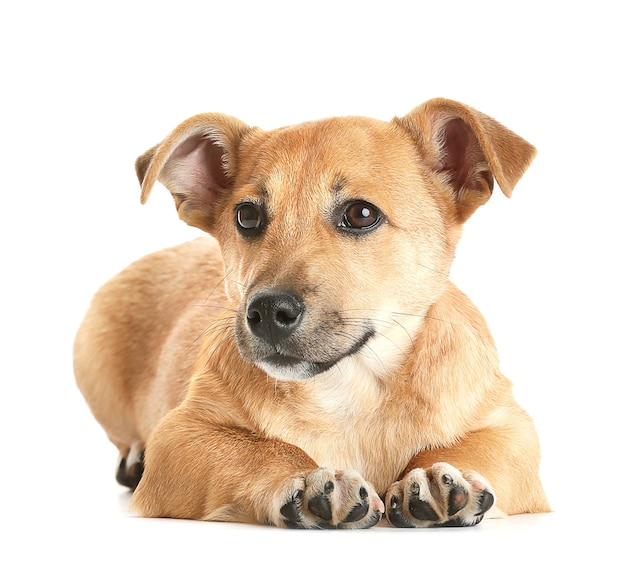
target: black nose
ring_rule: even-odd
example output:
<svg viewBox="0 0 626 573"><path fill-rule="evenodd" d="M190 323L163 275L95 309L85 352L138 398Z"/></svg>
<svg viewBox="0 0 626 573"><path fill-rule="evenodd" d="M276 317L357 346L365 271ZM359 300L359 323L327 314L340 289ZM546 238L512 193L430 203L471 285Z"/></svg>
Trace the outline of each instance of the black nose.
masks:
<svg viewBox="0 0 626 573"><path fill-rule="evenodd" d="M290 292L276 289L270 289L259 292L252 296L248 302L246 313L247 323L250 330L254 335L272 344L276 343L288 336L296 330L301 321L304 310L304 304L302 300Z"/></svg>

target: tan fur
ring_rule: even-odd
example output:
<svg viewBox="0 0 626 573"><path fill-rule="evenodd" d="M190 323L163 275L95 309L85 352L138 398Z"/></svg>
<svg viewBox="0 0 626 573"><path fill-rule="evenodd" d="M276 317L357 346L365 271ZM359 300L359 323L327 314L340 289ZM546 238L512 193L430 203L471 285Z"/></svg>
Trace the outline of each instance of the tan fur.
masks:
<svg viewBox="0 0 626 573"><path fill-rule="evenodd" d="M297 526L365 527L374 523L384 507L401 504L411 526L431 525L453 519L441 489L450 478L464 486L468 505L493 488L499 510L510 513L549 511L538 476L539 445L531 419L513 399L510 382L500 373L494 342L479 311L447 278L463 222L490 197L495 179L508 196L534 156L535 148L490 118L458 102L434 99L390 123L355 117L324 120L266 132L219 113L193 116L136 161L144 202L158 178L171 190L181 219L214 235L144 257L106 284L95 297L75 342L75 371L79 388L122 456L146 446L145 470L132 502L141 515L283 524L286 504L298 508ZM274 370L256 359L262 345L246 327L246 308L256 293L282 288L298 294L305 303L302 323L288 342L303 363L338 362L325 371L308 377L302 365ZM380 208L385 220L372 232L354 236L336 226L343 205L358 199ZM235 206L248 201L264 206L268 223L261 236L250 240L236 231ZM418 482L430 489L427 499L441 518L431 523L410 516L408 496L418 495ZM368 517L353 522L346 516L367 492ZM332 507L332 518L321 519L316 504L321 495ZM342 357L367 332L372 334L355 353Z"/></svg>

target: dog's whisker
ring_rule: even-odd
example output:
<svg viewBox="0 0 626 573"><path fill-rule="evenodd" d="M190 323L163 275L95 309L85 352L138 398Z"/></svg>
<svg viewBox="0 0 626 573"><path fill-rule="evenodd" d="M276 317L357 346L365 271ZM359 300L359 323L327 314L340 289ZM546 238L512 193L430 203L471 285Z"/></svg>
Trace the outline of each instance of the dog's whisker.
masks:
<svg viewBox="0 0 626 573"><path fill-rule="evenodd" d="M227 316L223 316L223 317L216 319L200 333L199 333L194 340L194 343L203 338L210 335L217 334L221 332L232 332L234 336L234 317Z"/></svg>
<svg viewBox="0 0 626 573"><path fill-rule="evenodd" d="M361 339L360 337L344 331L333 331L331 334L338 337L342 337L348 339L352 343L358 343ZM359 349L359 353L364 352L362 351L367 350L383 369L386 370L386 367L384 363L374 350L367 344Z"/></svg>
<svg viewBox="0 0 626 573"><path fill-rule="evenodd" d="M444 277L449 278L449 273L443 272L436 269L434 269L428 266L418 262L417 265L436 274L440 275Z"/></svg>
<svg viewBox="0 0 626 573"><path fill-rule="evenodd" d="M237 310L226 306L214 305L203 303L194 303L187 305L187 308L203 308L209 310L215 310L229 313L236 316Z"/></svg>
<svg viewBox="0 0 626 573"><path fill-rule="evenodd" d="M234 325L236 319L235 315L230 316L228 315L224 315L211 321L211 323L203 330L202 335L211 331L212 328L216 326L220 326L225 323Z"/></svg>
<svg viewBox="0 0 626 573"><path fill-rule="evenodd" d="M464 323L460 323L437 317L435 317L427 313L412 313L404 311L390 311L390 315L407 316L405 317L418 318L428 320L438 321L453 326L462 327L469 330L471 327ZM372 309L365 308L361 309L346 309L341 312L351 312L372 313L377 312L377 309ZM375 321L377 320L382 321L385 319L378 318L378 319L369 317L363 320Z"/></svg>
<svg viewBox="0 0 626 573"><path fill-rule="evenodd" d="M372 323L387 327L398 326L405 334L410 343L412 348L414 348L414 338L407 328L398 321L394 319L390 320L380 319L382 318L375 319L369 318L367 319L344 319L343 323L347 325L364 326L368 326ZM406 355L407 351L402 349L397 342L393 340L390 336L377 329L376 334L386 339L394 345L399 350Z"/></svg>
<svg viewBox="0 0 626 573"><path fill-rule="evenodd" d="M206 355L205 366L211 363L213 359L215 354L220 350L223 345L235 338L234 329L229 329L225 328L222 332L230 332L229 336L224 336L217 342L213 345L210 353Z"/></svg>
<svg viewBox="0 0 626 573"><path fill-rule="evenodd" d="M466 329L472 329L471 325L465 323L461 323L452 321L445 319L433 316L427 313L421 314L415 314L395 311L391 314L413 317L418 317L427 320L437 321L449 325Z"/></svg>
<svg viewBox="0 0 626 573"><path fill-rule="evenodd" d="M245 283L236 279L230 278L230 276L233 272L233 270L232 269L227 272L224 275L221 282L225 282L227 281L235 285L245 288L247 288L248 285Z"/></svg>
<svg viewBox="0 0 626 573"><path fill-rule="evenodd" d="M215 285L207 294L205 300L205 301L209 299L215 292L218 288L222 287L228 276L232 271L232 270L222 276L222 277Z"/></svg>

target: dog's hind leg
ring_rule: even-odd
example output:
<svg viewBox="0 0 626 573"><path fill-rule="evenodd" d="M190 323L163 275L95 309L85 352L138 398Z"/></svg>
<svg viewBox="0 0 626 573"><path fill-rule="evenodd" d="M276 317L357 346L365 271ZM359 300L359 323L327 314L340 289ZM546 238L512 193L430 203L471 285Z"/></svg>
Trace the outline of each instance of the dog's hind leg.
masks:
<svg viewBox="0 0 626 573"><path fill-rule="evenodd" d="M118 460L116 475L116 479L119 484L128 488L133 492L139 483L143 474L144 468L144 446L140 443L136 443L124 454L120 453Z"/></svg>

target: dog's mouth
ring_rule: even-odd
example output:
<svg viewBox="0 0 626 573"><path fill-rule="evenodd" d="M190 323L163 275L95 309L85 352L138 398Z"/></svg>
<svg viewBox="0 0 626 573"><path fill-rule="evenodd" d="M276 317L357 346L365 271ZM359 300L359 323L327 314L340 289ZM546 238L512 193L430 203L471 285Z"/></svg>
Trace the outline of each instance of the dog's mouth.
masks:
<svg viewBox="0 0 626 573"><path fill-rule="evenodd" d="M257 357L252 361L270 375L280 380L301 380L311 378L330 369L346 358L358 353L365 347L369 340L375 336L374 330L368 330L346 350L340 350L331 359L318 361L314 360L277 349L261 357Z"/></svg>

